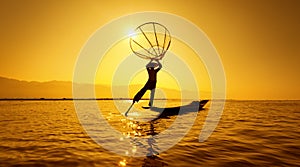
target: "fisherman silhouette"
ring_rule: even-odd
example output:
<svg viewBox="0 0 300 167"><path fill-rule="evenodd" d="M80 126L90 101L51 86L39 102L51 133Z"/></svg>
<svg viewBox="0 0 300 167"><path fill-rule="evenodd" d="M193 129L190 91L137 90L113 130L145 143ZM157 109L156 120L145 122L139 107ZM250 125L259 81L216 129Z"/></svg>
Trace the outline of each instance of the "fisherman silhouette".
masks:
<svg viewBox="0 0 300 167"><path fill-rule="evenodd" d="M138 102L140 100L147 90L149 90L151 91L150 96L149 106L150 108L153 104L154 97L156 85L157 79L157 73L162 67L161 63L156 58L155 60L151 59L149 63L146 66L148 74L148 80L142 89L134 96L133 103ZM155 61L157 62L154 62Z"/></svg>

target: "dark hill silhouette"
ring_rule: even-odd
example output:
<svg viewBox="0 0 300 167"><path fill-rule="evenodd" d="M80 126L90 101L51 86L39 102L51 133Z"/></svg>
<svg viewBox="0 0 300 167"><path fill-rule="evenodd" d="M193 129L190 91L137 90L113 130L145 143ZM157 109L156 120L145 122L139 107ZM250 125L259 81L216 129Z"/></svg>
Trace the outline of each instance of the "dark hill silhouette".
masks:
<svg viewBox="0 0 300 167"><path fill-rule="evenodd" d="M0 98L55 98L72 97L72 82L58 81L41 82L31 81L31 82L12 79L1 77L0 78Z"/></svg>
<svg viewBox="0 0 300 167"><path fill-rule="evenodd" d="M49 81L45 82L29 81L25 81L14 79L7 78L3 77L0 77L0 99L15 98L72 98L72 82L68 81ZM111 91L111 87L103 85L91 85L95 88L96 94L96 98L112 98ZM128 90L128 86L115 86L114 91L119 92L113 96L115 98L128 98ZM130 96L135 94L143 85L130 85ZM179 91L167 88L160 88L166 93L181 95ZM81 89L85 90L85 88L92 86L88 84L75 84L76 87L80 87ZM84 90L81 98L95 98L89 96ZM184 93L192 93L187 91ZM147 96L144 97L147 98Z"/></svg>

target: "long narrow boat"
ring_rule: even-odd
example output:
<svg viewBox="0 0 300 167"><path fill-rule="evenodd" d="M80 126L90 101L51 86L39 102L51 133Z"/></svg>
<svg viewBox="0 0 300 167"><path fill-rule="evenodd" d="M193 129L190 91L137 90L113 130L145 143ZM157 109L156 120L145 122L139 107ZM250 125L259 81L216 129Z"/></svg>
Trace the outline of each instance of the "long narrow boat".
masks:
<svg viewBox="0 0 300 167"><path fill-rule="evenodd" d="M190 112L197 112L201 110L203 110L203 108L207 103L210 100L203 100L199 101L194 101L191 103L190 104L181 106L165 108L153 107L152 106L150 110L154 111L159 112L161 113L157 119L162 118L166 118L170 116L177 115L186 114Z"/></svg>

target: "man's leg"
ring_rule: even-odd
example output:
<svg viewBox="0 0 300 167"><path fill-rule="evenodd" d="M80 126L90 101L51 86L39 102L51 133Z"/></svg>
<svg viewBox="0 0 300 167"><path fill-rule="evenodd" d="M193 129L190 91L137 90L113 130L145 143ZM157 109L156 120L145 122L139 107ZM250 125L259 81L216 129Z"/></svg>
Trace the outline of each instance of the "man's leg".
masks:
<svg viewBox="0 0 300 167"><path fill-rule="evenodd" d="M134 96L133 102L138 102L140 100L147 90L145 86Z"/></svg>
<svg viewBox="0 0 300 167"><path fill-rule="evenodd" d="M155 88L151 90L150 97L149 105L150 107L154 104L153 103L155 92Z"/></svg>

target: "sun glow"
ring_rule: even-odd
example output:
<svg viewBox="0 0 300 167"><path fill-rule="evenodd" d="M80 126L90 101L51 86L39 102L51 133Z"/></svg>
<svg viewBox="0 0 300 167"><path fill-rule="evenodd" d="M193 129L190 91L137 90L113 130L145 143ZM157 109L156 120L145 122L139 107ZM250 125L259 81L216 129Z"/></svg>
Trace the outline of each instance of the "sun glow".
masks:
<svg viewBox="0 0 300 167"><path fill-rule="evenodd" d="M129 29L128 36L128 37L133 38L136 36L135 33L135 31L131 29L130 31Z"/></svg>
<svg viewBox="0 0 300 167"><path fill-rule="evenodd" d="M161 61L163 68L157 73L157 88L167 91L163 92L169 97L173 96L180 97L180 91L186 90L193 91L201 91L210 92L211 87L210 83L210 79L206 69L205 65L193 50L183 42L173 37L171 46L164 57ZM130 48L130 37L128 37L116 43L108 50L99 63L97 72L96 73L95 84L105 85L109 87L128 87L129 91L127 96L131 97L147 82L148 76L145 66L150 60L143 59L133 54ZM196 89L190 90L192 82L196 82L198 88ZM130 30L128 34L132 34Z"/></svg>

